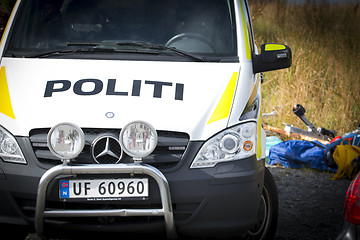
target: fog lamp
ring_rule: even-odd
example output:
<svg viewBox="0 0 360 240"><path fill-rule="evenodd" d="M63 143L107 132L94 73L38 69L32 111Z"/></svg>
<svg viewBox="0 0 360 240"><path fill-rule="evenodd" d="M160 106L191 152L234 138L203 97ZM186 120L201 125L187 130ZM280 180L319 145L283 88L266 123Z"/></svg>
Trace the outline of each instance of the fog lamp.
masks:
<svg viewBox="0 0 360 240"><path fill-rule="evenodd" d="M122 149L130 156L134 158L135 161L141 161L142 158L147 156L151 154L151 152L155 149L157 142L157 133L155 129L149 124L145 122L141 121L136 121L128 124L121 130L119 138Z"/></svg>
<svg viewBox="0 0 360 240"><path fill-rule="evenodd" d="M85 139L84 134L81 128L74 124L70 123L60 123L55 126L50 130L48 134L47 139L48 146L51 152L57 157L64 161L72 159L76 157L80 154L84 147L85 143Z"/></svg>

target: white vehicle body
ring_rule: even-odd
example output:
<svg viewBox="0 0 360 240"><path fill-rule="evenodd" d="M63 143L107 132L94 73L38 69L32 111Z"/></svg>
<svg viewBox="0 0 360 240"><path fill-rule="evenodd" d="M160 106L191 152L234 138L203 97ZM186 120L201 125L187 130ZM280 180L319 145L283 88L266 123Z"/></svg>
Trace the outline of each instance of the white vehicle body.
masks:
<svg viewBox="0 0 360 240"><path fill-rule="evenodd" d="M140 2L117 1L56 1L58 5L51 5L52 1L19 0L16 4L4 33L0 48L0 145L0 222L30 225L34 222L38 232L42 237L47 224L46 218L61 217L64 212L50 213L46 210L46 202L67 202L58 195L60 185L51 182L65 179L81 185L77 177L87 180L95 174L99 180L92 180L92 184L99 186L104 178L109 187L123 179L127 186L132 178L150 186L146 196L140 201L149 205L161 203L167 205L158 214L165 217L166 230L170 239L180 234L196 236L217 236L249 235L259 239L265 236L273 236L276 228L277 208L277 197L276 188L271 177L264 166L265 150L265 135L261 125L260 109L261 97L261 85L260 72L284 68L291 66L291 51L287 46L278 44L264 44L259 55L254 42L247 1L214 0L208 5L223 6L229 16L224 17L231 25L219 28L232 34L231 38L214 35L214 42L202 36L202 31L209 25L203 18L200 22L199 32L181 32L159 45L160 39L150 43L134 35L149 30L144 27L146 20L136 27L128 28L129 23L122 29L133 32L122 39L122 32L108 40L103 35L117 33L115 27L121 24L112 19L122 14L131 23L137 24L138 19L131 20L127 12L135 14L129 6ZM60 123L74 123L84 131L85 147L77 158L74 154L74 159L60 159L45 137L51 128ZM158 133L157 146L165 148L168 154L161 156L159 148L141 158L133 156L119 137L120 131L133 121L141 121L141 125L149 123ZM187 26L186 18L180 10L181 2L157 0L153 5L168 3L168 15L177 10L175 19L180 21L176 28ZM38 19L27 12L26 7L31 1L36 12L46 7L59 8L56 16L49 20L47 15ZM70 9L77 4L83 4L89 16L84 22L69 22ZM103 138L108 142L102 154L119 158L109 164L101 163L93 147ZM111 199L112 208L127 209L132 203L128 196L119 196L118 200ZM134 210L120 210L116 213L102 212L99 217L114 216L124 218ZM110 141L120 142L124 152L110 154ZM40 33L50 33L45 37L36 33L36 21L47 20ZM149 28L153 31L171 28L158 25L168 23L163 20ZM142 230L148 230L141 221L128 223ZM118 223L111 226L113 231L124 231L125 227ZM158 8L151 8L152 4L142 2L143 6L147 6L149 15ZM96 213L88 211L77 217L95 217ZM101 15L101 22L91 22L92 15ZM17 203L3 215L1 209L10 206L12 201ZM81 197L86 210L91 198ZM258 216L259 209L266 208L269 214ZM202 16L200 7L194 7L195 16ZM267 223L254 230L254 226L258 221ZM213 14L214 9L204 7L206 14ZM58 44L63 35L68 37L67 41ZM71 144L74 138L68 136L66 144ZM205 6L203 1L198 0L197 6ZM163 229L162 225L154 225L154 229ZM106 205L108 200L95 199ZM71 210L71 204L60 211ZM24 211L31 208L37 208L31 213ZM90 8L93 3L97 3L97 8ZM214 210L218 203L222 209ZM113 14L110 3L117 12ZM139 205L137 198L132 204ZM72 30L74 39L69 38ZM161 166L165 161L168 167ZM181 207L187 214L181 213ZM158 181L159 191L155 186Z"/></svg>
<svg viewBox="0 0 360 240"><path fill-rule="evenodd" d="M238 74L241 68L246 69L246 65L206 63L205 64L156 62L122 61L120 70L118 62L89 60L66 60L32 59L24 61L20 59L4 59L2 66L6 74L6 78L18 80L8 82L9 89L13 89L10 93L12 107L16 121L12 121L8 116L2 114L3 121L11 121L7 129L17 135L26 136L31 129L52 126L57 123L70 120L67 114L72 115L72 122L81 122L83 127L98 127L111 128L123 125L135 119L146 119L159 129L188 132L192 140L202 140L206 139L223 129L238 123L241 114L251 93L247 89L255 88L255 82L250 74L243 79L250 79L237 87ZM224 108L228 112L215 121L209 122L222 96L227 91L233 91L230 100ZM248 96L235 101L241 108L240 112L236 110L239 106L232 106L232 98L238 96ZM140 84L140 91L134 96L133 89L135 81ZM162 89L160 97L154 97L154 92L158 89ZM69 89L60 91L64 86L64 82L71 84ZM180 99L176 99L176 91L181 88ZM107 112L113 112L114 116L110 118L105 117ZM142 108L130 115L122 113ZM230 113L233 108L237 116L232 118ZM36 121L29 121L29 116L36 116ZM79 87L78 92L74 92L75 86ZM114 85L110 87L109 78ZM97 108L99 102L105 103ZM87 110L82 106L90 106ZM135 71L138 67L142 71Z"/></svg>

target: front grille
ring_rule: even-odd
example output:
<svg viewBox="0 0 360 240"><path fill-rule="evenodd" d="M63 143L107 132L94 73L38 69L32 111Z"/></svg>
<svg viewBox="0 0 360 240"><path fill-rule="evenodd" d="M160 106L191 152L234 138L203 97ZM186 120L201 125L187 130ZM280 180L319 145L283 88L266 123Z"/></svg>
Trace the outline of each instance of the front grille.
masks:
<svg viewBox="0 0 360 240"><path fill-rule="evenodd" d="M189 141L189 135L185 133L164 131L158 131L158 141L156 149L154 150L152 154L143 159L144 162L160 169L170 168L177 165L180 161ZM129 163L133 160L123 152L120 161L117 157L109 155L103 156L99 155L100 149L94 149L94 154L91 147L93 142L99 139L99 137L106 137L98 141L100 143L96 145L101 148L101 144L105 144L106 139L109 138L110 144L116 144L113 140L118 138L121 129L93 129L88 128L83 130L85 135L85 146L83 150L76 159L72 160L77 163L88 164L98 164ZM60 160L51 153L47 145L47 135L50 129L34 129L30 131L30 139L33 150L39 162L46 164L55 165L59 164ZM120 157L120 149L114 147L114 153ZM93 155L98 156L95 160Z"/></svg>

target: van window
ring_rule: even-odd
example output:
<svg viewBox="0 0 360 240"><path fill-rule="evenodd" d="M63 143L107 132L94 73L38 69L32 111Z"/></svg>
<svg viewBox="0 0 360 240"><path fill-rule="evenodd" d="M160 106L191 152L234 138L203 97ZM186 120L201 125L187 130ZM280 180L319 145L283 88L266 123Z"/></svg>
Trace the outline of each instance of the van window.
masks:
<svg viewBox="0 0 360 240"><path fill-rule="evenodd" d="M10 41L7 45L7 56L17 56L22 57L30 54L52 50L76 49L80 46L92 46L98 48L109 48L123 51L141 47L139 45L132 45L128 43L145 43L150 45L163 46L174 48L194 54L210 57L233 57L237 55L235 19L233 1L226 0L100 0L23 0L11 31Z"/></svg>

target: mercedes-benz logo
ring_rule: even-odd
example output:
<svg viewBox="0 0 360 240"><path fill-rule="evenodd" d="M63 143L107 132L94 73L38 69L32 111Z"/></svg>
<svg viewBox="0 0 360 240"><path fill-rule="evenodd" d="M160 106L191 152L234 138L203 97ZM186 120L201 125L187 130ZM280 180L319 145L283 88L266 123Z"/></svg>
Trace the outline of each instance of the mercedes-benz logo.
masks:
<svg viewBox="0 0 360 240"><path fill-rule="evenodd" d="M123 152L121 148L120 143L115 137L111 136L100 136L94 140L91 146L91 150L93 159L98 163L101 164L112 164L117 163L121 160Z"/></svg>

